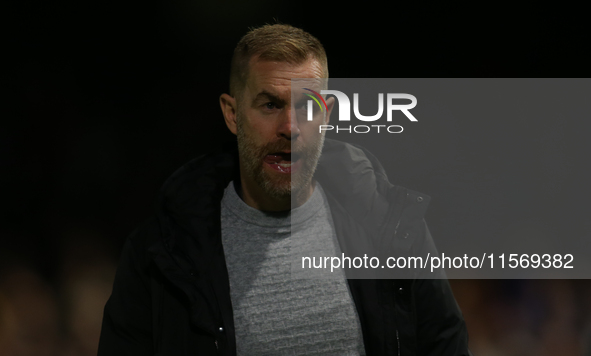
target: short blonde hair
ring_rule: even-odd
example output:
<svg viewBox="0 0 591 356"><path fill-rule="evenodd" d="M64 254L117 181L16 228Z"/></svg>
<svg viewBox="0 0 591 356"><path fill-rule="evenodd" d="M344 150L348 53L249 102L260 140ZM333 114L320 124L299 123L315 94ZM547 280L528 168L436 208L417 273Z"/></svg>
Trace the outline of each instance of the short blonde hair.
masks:
<svg viewBox="0 0 591 356"><path fill-rule="evenodd" d="M231 64L230 81L230 95L234 97L240 96L245 86L248 77L249 63L251 58L256 55L261 59L266 60L270 60L295 64L301 64L311 57L319 61L323 69L324 77L328 78L328 74L327 57L324 48L319 40L304 30L285 24L274 24L252 29L240 40L235 48Z"/></svg>

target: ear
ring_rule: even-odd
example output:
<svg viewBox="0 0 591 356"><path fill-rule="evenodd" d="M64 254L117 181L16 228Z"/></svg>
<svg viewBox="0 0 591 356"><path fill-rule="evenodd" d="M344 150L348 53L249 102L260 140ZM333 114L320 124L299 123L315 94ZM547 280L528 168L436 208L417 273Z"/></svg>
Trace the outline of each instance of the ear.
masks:
<svg viewBox="0 0 591 356"><path fill-rule="evenodd" d="M236 135L237 131L236 113L237 111L236 102L235 98L227 94L222 94L220 97L220 104L223 115L227 126L232 133Z"/></svg>
<svg viewBox="0 0 591 356"><path fill-rule="evenodd" d="M327 113L326 115L326 119L324 124L328 124L330 120L330 116L335 103L335 98L336 97L332 96L331 97L325 100L326 104Z"/></svg>

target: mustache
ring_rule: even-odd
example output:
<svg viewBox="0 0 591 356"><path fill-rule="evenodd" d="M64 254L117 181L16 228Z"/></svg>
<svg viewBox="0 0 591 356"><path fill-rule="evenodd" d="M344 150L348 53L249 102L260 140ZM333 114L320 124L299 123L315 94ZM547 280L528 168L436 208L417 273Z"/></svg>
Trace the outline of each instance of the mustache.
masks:
<svg viewBox="0 0 591 356"><path fill-rule="evenodd" d="M292 154L305 154L307 152L306 148L307 147L300 143L293 143L287 140L282 139L272 142L268 143L260 147L258 151L261 157L263 157L269 154L287 151L291 151Z"/></svg>

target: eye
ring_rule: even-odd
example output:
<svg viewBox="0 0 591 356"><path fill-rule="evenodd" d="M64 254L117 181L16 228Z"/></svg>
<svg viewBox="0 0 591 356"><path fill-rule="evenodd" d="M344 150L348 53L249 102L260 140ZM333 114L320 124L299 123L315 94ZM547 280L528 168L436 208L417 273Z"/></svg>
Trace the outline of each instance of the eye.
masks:
<svg viewBox="0 0 591 356"><path fill-rule="evenodd" d="M307 101L303 100L301 101L299 101L295 106L296 109L299 110L303 109L307 109Z"/></svg>
<svg viewBox="0 0 591 356"><path fill-rule="evenodd" d="M265 104L265 108L271 110L276 108L277 107L275 103L271 102L269 102Z"/></svg>

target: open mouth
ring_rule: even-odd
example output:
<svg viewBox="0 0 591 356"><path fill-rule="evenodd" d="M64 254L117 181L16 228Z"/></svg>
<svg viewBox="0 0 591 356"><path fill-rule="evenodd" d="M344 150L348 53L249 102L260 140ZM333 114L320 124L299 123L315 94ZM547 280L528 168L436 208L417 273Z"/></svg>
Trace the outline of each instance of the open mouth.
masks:
<svg viewBox="0 0 591 356"><path fill-rule="evenodd" d="M299 167L300 163L300 158L298 153L286 152L275 152L265 156L264 161L267 164L273 169L281 173L291 173Z"/></svg>

